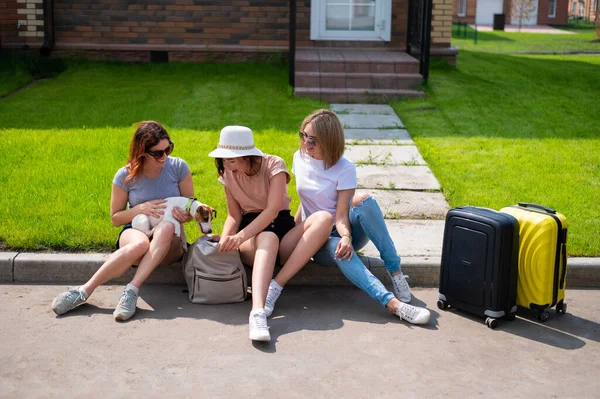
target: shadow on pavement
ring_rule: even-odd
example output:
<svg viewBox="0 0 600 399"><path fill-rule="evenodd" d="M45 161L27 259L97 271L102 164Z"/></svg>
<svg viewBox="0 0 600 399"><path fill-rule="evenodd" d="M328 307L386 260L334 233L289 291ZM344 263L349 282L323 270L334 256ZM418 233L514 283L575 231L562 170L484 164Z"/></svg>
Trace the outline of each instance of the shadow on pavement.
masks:
<svg viewBox="0 0 600 399"><path fill-rule="evenodd" d="M344 320L349 320L381 324L391 322L397 322L408 327L416 327L391 314L358 288L343 286L293 286L285 289L278 301L274 313L270 319L270 324L276 324L289 329L327 330L341 328ZM131 320L139 320L145 318L168 320L182 317L200 319L206 319L230 325L248 324L248 315L251 308L251 293L244 303L209 305L193 304L188 301L185 285L147 285L142 288L135 316ZM88 302L58 318L87 316L97 313L102 314L112 314L117 303L122 288L116 286L115 286L114 303L92 296ZM437 329L437 319L439 314L431 307L413 294L412 305L429 308L432 316L428 325L419 328Z"/></svg>
<svg viewBox="0 0 600 399"><path fill-rule="evenodd" d="M573 335L597 341L600 339L598 331L598 324L591 321L579 318L568 313L557 318L552 310L551 319L545 323L538 322L535 318L535 313L526 309L519 309L516 319L512 321L501 319L499 325L494 331L490 330L490 334L502 331L524 338L541 343L563 349L572 350L579 349L585 346L586 342ZM446 312L452 312L464 318L480 324L482 328L487 328L484 322L486 319L455 308L451 308Z"/></svg>
<svg viewBox="0 0 600 399"><path fill-rule="evenodd" d="M531 310L522 308L524 309L519 309L518 315L534 324L565 333L597 342L600 342L600 324L590 320L584 319L574 314L570 313L568 308L566 314L562 315L557 314L554 309L549 309L550 316L550 320L544 323L539 322L536 318L536 313Z"/></svg>
<svg viewBox="0 0 600 399"><path fill-rule="evenodd" d="M276 340L280 336L298 331L307 331L332 330L342 328L345 321L349 321L374 324L382 324L393 323L398 324L398 328L421 328L437 330L437 320L438 314L430 308L431 316L430 322L424 326L416 326L400 319L383 308L358 288L350 287L323 287L307 286L290 288L287 296L285 290L278 302L270 321L272 339ZM425 303L413 296L412 304L418 306L425 306Z"/></svg>
<svg viewBox="0 0 600 399"><path fill-rule="evenodd" d="M95 314L112 314L114 311L114 309L101 307L91 303L84 303L84 304L72 310L65 314L61 315L55 315L56 318L60 318L79 317L84 316L89 317Z"/></svg>

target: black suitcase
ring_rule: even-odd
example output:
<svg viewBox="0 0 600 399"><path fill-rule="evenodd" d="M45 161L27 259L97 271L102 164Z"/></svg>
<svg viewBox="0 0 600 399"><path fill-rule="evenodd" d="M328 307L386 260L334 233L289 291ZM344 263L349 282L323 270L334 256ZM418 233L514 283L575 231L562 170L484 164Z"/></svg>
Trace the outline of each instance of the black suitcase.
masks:
<svg viewBox="0 0 600 399"><path fill-rule="evenodd" d="M503 317L509 320L514 320L517 309L516 303L519 243L519 225L517 219L510 215L485 208L471 207L459 207L450 210L446 216L441 263L438 307L443 310L449 306L487 317L485 322L487 326L493 329L498 325L498 319Z"/></svg>

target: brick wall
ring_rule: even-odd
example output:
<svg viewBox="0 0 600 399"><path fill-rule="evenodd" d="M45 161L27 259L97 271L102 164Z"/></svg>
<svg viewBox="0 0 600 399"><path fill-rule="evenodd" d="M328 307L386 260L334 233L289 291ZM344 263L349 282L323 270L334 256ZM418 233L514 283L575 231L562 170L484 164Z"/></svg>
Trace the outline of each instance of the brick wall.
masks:
<svg viewBox="0 0 600 399"><path fill-rule="evenodd" d="M218 2L207 0L54 0L54 20L56 47L54 54L60 55L87 54L93 58L113 60L149 61L148 51L169 51L169 59L183 61L187 59L197 61L217 59L227 57L231 60L256 59L257 53L286 52L288 48L289 16L289 0L222 0ZM406 48L408 8L408 0L392 0L392 29L390 42L372 41L310 41L310 0L297 0L297 47L325 46L376 47L402 49ZM432 47L444 48L450 45L453 0L434 0L432 39ZM42 0L0 0L8 3L19 3L17 11L27 24L22 33L27 38L43 39Z"/></svg>
<svg viewBox="0 0 600 399"><path fill-rule="evenodd" d="M25 44L37 44L43 37L43 19L42 0L0 0L0 44L4 47L12 47L21 46ZM41 36L37 33L40 29L42 32Z"/></svg>
<svg viewBox="0 0 600 399"><path fill-rule="evenodd" d="M432 21L431 41L432 41L431 47L449 48L451 41L452 25L454 5L454 0L433 0Z"/></svg>
<svg viewBox="0 0 600 399"><path fill-rule="evenodd" d="M453 13L452 11L453 18L453 22L459 22L473 24L475 23L476 4L477 0L466 0L466 12L465 16L461 17L457 15L457 11L458 1L454 0L453 3Z"/></svg>
<svg viewBox="0 0 600 399"><path fill-rule="evenodd" d="M55 26L57 43L66 44L161 45L218 46L280 47L288 48L288 2L284 0L223 0L218 2L207 0L166 0L160 1L134 0L55 0Z"/></svg>
<svg viewBox="0 0 600 399"><path fill-rule="evenodd" d="M3 0L0 4L0 25L16 24L18 20L18 15L17 11L19 7L19 3L15 0Z"/></svg>
<svg viewBox="0 0 600 399"><path fill-rule="evenodd" d="M600 1L600 0L584 0L583 11L580 7L580 0L568 0L568 16L575 18L582 18L589 21L593 22L597 19L596 15L597 11L595 1ZM575 12L573 12L573 3L576 3L576 8Z"/></svg>
<svg viewBox="0 0 600 399"><path fill-rule="evenodd" d="M549 0L539 0L538 7L538 24L557 25L568 25L568 0L557 0L556 10L556 14L554 18L548 17L549 4Z"/></svg>
<svg viewBox="0 0 600 399"><path fill-rule="evenodd" d="M285 0L233 0L216 2L207 0L163 0L163 4L148 4L148 0L79 0L75 3L71 0L55 0L56 43L68 44L181 45L239 46L267 48L273 46L287 49L289 25L289 2ZM330 45L341 46L396 47L406 47L408 0L392 0L392 40L388 42L334 41L310 41L310 0L298 0L297 5L297 46L306 47Z"/></svg>

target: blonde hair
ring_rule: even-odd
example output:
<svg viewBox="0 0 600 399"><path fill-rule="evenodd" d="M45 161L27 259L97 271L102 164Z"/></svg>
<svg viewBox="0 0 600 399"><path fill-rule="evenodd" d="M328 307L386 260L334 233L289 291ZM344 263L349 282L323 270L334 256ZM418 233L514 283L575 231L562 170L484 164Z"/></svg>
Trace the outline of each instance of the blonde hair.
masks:
<svg viewBox="0 0 600 399"><path fill-rule="evenodd" d="M308 124L312 124L312 130L316 135L318 144L322 150L324 165L325 169L329 169L338 162L344 152L345 141L343 127L342 123L336 114L329 110L325 109L320 109L307 116L302 123L301 128L303 132ZM304 141L301 140L300 146L301 154L306 156L306 150L304 145Z"/></svg>

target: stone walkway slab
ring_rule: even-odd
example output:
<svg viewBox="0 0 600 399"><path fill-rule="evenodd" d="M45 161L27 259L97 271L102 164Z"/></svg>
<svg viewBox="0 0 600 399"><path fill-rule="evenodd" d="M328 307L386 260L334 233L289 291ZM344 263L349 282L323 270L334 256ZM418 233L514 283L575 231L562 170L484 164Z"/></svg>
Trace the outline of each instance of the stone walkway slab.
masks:
<svg viewBox="0 0 600 399"><path fill-rule="evenodd" d="M442 249L444 225L445 221L441 220L386 220L386 225L391 237L395 244L397 252L402 257L421 257L425 256L436 257L441 257ZM373 243L369 242L360 252L366 256L373 257L379 257L379 253Z"/></svg>
<svg viewBox="0 0 600 399"><path fill-rule="evenodd" d="M442 193L424 192L396 190L382 190L370 189L360 191L368 191L377 201L386 219L431 219L444 220L450 208Z"/></svg>
<svg viewBox="0 0 600 399"><path fill-rule="evenodd" d="M368 129L375 128L373 129L405 128L399 117L395 115L378 115L356 114L338 114L338 116L341 120L344 126L344 129L348 128L361 129Z"/></svg>
<svg viewBox="0 0 600 399"><path fill-rule="evenodd" d="M331 110L339 115L344 114L357 114L380 115L389 115L396 116L396 114L392 107L386 104L331 104Z"/></svg>
<svg viewBox="0 0 600 399"><path fill-rule="evenodd" d="M425 190L440 190L440 185L428 166L389 166L367 165L357 166L358 188L385 189Z"/></svg>
<svg viewBox="0 0 600 399"><path fill-rule="evenodd" d="M344 133L347 143L349 142L357 144L369 144L402 145L415 145L407 130L403 129L345 129Z"/></svg>
<svg viewBox="0 0 600 399"><path fill-rule="evenodd" d="M347 146L343 155L357 164L364 164L385 165L389 166L396 165L408 165L413 166L422 165L426 165L426 163L420 154L416 146L384 146L362 145L356 146Z"/></svg>

